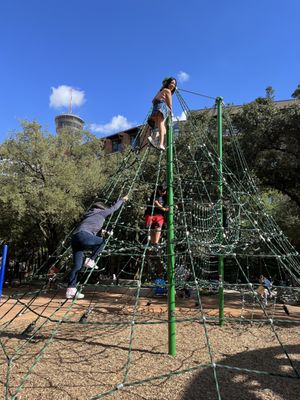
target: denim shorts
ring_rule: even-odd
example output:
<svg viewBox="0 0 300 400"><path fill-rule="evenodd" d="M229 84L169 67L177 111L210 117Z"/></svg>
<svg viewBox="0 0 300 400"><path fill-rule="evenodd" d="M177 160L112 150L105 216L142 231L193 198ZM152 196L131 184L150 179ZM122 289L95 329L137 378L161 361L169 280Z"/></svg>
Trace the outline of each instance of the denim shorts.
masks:
<svg viewBox="0 0 300 400"><path fill-rule="evenodd" d="M153 128L155 127L155 124L152 118L153 114L155 114L158 112L160 112L163 116L163 120L165 121L168 116L171 112L171 111L167 105L164 101L158 101L153 103L153 107L151 115L148 120L148 123L152 129Z"/></svg>

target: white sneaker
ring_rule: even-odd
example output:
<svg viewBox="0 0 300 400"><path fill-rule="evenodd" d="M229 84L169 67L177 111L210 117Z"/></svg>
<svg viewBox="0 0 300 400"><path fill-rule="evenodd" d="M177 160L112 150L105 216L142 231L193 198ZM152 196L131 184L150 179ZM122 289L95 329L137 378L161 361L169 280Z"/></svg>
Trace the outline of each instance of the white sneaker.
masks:
<svg viewBox="0 0 300 400"><path fill-rule="evenodd" d="M84 264L85 267L97 270L98 268L98 267L93 259L87 258L86 257Z"/></svg>
<svg viewBox="0 0 300 400"><path fill-rule="evenodd" d="M159 150L165 151L165 149L164 145L160 144L158 147Z"/></svg>
<svg viewBox="0 0 300 400"><path fill-rule="evenodd" d="M66 298L69 299L82 299L84 298L84 294L80 293L77 289L78 288L67 288L66 294Z"/></svg>

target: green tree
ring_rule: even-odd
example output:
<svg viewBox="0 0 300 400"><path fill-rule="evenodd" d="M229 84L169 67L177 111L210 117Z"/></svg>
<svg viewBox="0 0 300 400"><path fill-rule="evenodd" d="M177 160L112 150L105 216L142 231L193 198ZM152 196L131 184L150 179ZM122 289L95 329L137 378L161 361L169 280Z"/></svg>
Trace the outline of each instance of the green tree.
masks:
<svg viewBox="0 0 300 400"><path fill-rule="evenodd" d="M267 86L265 90L266 90L266 97L270 99L274 100L274 96L275 98L274 93L275 93L273 87L271 86Z"/></svg>
<svg viewBox="0 0 300 400"><path fill-rule="evenodd" d="M0 235L2 240L11 241L20 251L27 252L44 246L51 254L58 244L97 194L102 185L109 166L102 158L102 143L94 136L86 132L72 132L67 130L56 136L43 131L41 126L36 122L23 122L21 131L1 145L1 169L0 180L2 189L0 195L0 208L2 217L0 224Z"/></svg>
<svg viewBox="0 0 300 400"><path fill-rule="evenodd" d="M300 99L300 83L292 94L292 97L296 99Z"/></svg>
<svg viewBox="0 0 300 400"><path fill-rule="evenodd" d="M299 249L300 247L300 225L299 210L297 206L286 196L276 190L272 189L264 189L261 194L261 197L264 203L266 209L273 217L279 225L294 246Z"/></svg>
<svg viewBox="0 0 300 400"><path fill-rule="evenodd" d="M241 112L234 117L234 125L241 132L240 141L244 154L250 167L260 180L262 184L275 189L286 195L300 207L299 164L300 132L300 105L294 105L282 110L278 109L272 100L268 98L258 98L253 102L248 104L243 107Z"/></svg>

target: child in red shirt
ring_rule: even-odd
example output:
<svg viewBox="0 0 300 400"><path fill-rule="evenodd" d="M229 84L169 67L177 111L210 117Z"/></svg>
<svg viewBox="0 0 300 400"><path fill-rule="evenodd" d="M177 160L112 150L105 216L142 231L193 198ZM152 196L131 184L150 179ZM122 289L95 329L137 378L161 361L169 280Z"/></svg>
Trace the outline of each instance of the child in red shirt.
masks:
<svg viewBox="0 0 300 400"><path fill-rule="evenodd" d="M165 213L169 210L167 206L166 207L167 201L166 189L162 186L157 187L156 195L154 191L150 198L150 203L145 212L145 223L146 227L151 227L150 236L150 241L152 245L157 245L160 240L162 227L165 221Z"/></svg>

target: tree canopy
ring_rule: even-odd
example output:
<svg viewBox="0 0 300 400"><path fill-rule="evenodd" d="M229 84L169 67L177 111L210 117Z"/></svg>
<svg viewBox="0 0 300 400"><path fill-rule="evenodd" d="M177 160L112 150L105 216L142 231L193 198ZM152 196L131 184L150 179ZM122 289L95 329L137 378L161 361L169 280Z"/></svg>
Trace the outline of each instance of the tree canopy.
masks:
<svg viewBox="0 0 300 400"><path fill-rule="evenodd" d="M300 105L292 105L284 109L279 109L273 101L269 98L258 98L253 102L243 106L241 112L234 116L234 125L241 133L241 146L249 166L264 185L273 188L286 195L291 199L300 207L299 164L300 132Z"/></svg>
<svg viewBox="0 0 300 400"><path fill-rule="evenodd" d="M0 195L0 202L1 216L0 229L1 239L13 243L15 247L20 249L45 246L50 253L55 249L58 243L64 236L79 217L88 204L97 194L105 179L107 165L102 158L102 144L97 138L86 132L71 132L67 130L55 136L43 131L41 126L36 122L22 122L22 130L6 141L1 146L1 169L0 180L2 189Z"/></svg>
<svg viewBox="0 0 300 400"><path fill-rule="evenodd" d="M300 99L300 83L292 94L292 97L296 99Z"/></svg>

